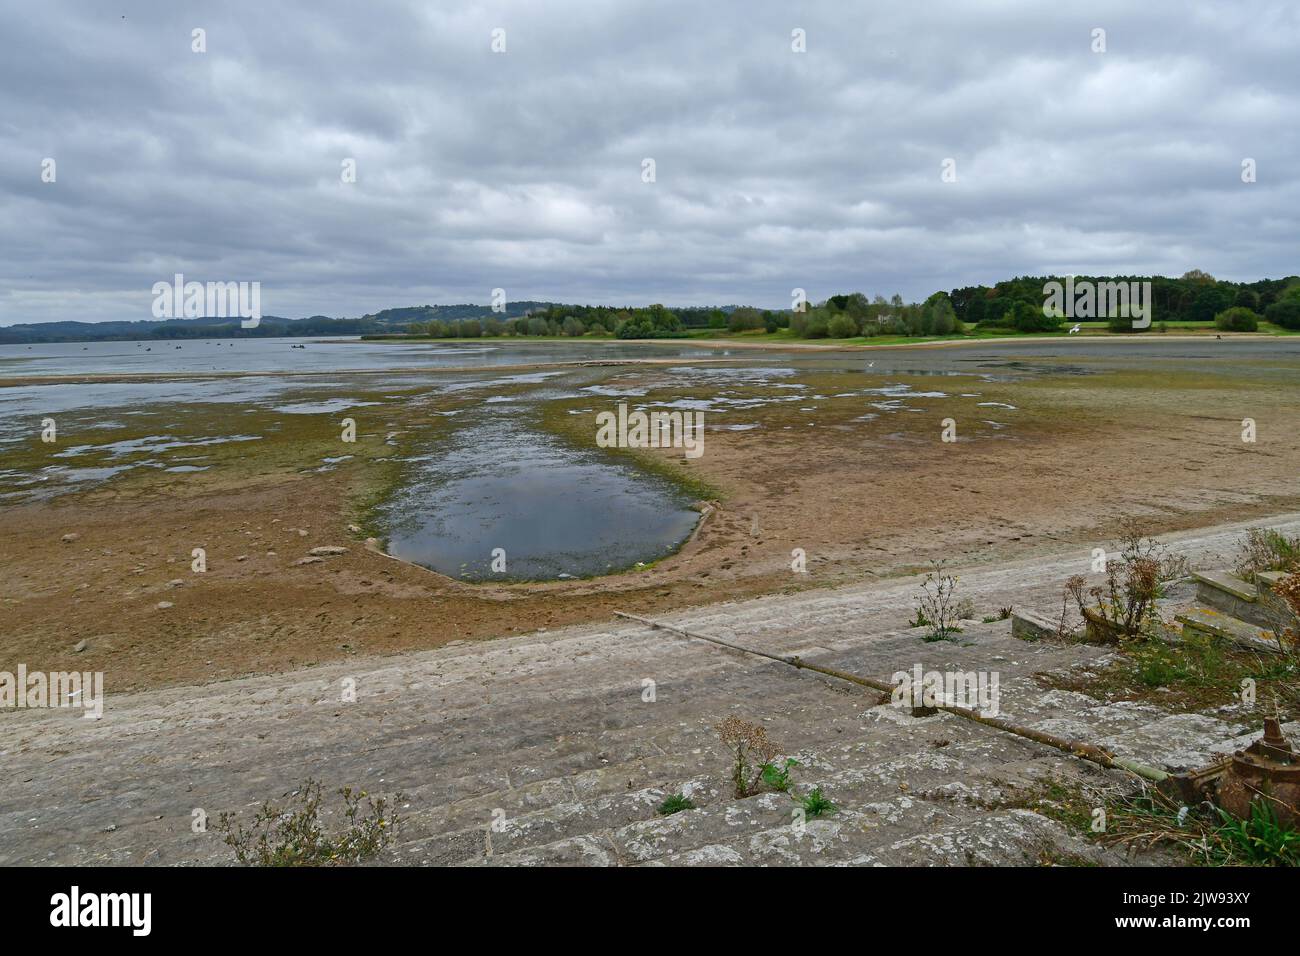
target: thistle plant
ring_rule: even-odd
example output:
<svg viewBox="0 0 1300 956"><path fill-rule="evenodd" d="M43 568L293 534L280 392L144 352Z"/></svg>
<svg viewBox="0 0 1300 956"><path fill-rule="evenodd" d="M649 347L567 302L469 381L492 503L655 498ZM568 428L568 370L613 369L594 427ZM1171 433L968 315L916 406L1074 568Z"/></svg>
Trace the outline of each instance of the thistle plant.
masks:
<svg viewBox="0 0 1300 956"><path fill-rule="evenodd" d="M237 824L232 814L224 811L219 818L218 830L240 864L259 866L321 866L358 863L377 854L388 844L399 821L397 812L389 812L387 800L347 787L338 789L347 825L342 832L329 835L320 824L319 815L322 799L322 786L310 778L290 795L297 806L277 807L268 801L263 804L247 829ZM395 798L400 802L405 797L399 793Z"/></svg>

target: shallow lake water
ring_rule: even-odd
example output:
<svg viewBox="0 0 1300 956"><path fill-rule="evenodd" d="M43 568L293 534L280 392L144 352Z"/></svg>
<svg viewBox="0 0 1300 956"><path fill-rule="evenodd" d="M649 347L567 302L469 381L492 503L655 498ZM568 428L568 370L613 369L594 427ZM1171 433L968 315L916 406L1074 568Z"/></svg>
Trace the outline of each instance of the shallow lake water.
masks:
<svg viewBox="0 0 1300 956"><path fill-rule="evenodd" d="M670 483L594 453L581 452L544 433L532 430L501 405L479 409L438 452L408 462L408 473L399 491L380 509L389 553L453 577L473 581L549 580L606 574L656 560L673 553L690 534L700 516ZM503 550L504 568L494 566L494 549Z"/></svg>
<svg viewBox="0 0 1300 956"><path fill-rule="evenodd" d="M0 344L0 376L139 374L169 374L368 371L403 368L450 368L627 358L702 357L727 354L732 350L695 346L684 340L637 344L618 340L530 341L526 339L483 339L454 343L445 342L409 343L376 341L364 342L355 337L331 339L289 338L124 342L57 343L24 345Z"/></svg>

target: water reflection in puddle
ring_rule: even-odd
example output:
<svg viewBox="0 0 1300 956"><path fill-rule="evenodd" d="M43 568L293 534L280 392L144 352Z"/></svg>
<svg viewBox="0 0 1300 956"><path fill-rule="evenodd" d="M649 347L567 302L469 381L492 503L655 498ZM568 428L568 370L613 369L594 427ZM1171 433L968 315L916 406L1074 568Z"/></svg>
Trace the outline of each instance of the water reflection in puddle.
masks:
<svg viewBox="0 0 1300 956"><path fill-rule="evenodd" d="M437 453L410 461L411 472L403 488L380 510L391 554L453 577L476 581L503 580L549 580L611 573L668 556L687 538L699 517L685 497L664 480L571 448L551 436L523 427L516 417L492 414L484 408ZM493 571L493 549L505 551L505 572Z"/></svg>

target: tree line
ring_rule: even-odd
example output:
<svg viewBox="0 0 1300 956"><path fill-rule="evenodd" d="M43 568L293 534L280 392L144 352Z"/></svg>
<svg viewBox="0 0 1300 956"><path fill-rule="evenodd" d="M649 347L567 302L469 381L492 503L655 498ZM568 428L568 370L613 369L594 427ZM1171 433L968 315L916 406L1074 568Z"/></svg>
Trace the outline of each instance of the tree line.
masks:
<svg viewBox="0 0 1300 956"><path fill-rule="evenodd" d="M668 308L658 304L645 307L624 307L545 304L521 316L441 320L412 324L411 332L438 337L525 336L609 336L628 339L685 337L698 330L774 333L787 328L794 337L813 339L889 336L918 337L957 335L973 330L1031 333L1057 331L1074 321L1045 307L1047 284L1062 278L1053 276L1023 276L997 283L936 292L922 302L905 302L901 295L869 297L860 292L835 295L797 309L767 310L746 306ZM1204 322L1229 331L1254 331L1263 319L1288 329L1300 329L1300 278L1266 279L1245 283L1221 281L1202 271L1193 270L1178 278L1137 276L1075 276L1074 283L1151 283L1152 328L1158 330L1170 322ZM1129 314L1102 316L1116 332L1136 332Z"/></svg>
<svg viewBox="0 0 1300 956"><path fill-rule="evenodd" d="M1247 283L1219 280L1203 270L1192 270L1177 278L1158 276L1075 276L1075 283L1150 282L1154 327L1171 322L1203 322L1234 330L1253 331L1261 318L1288 329L1300 329L1300 277L1265 279ZM1059 328L1065 320L1043 315L1045 284L1062 279L1054 276L1023 276L988 286L970 286L954 289L948 295L960 323L981 328L1004 328L1019 331L1050 331ZM1128 316L1112 316L1107 319L1112 331L1134 331Z"/></svg>

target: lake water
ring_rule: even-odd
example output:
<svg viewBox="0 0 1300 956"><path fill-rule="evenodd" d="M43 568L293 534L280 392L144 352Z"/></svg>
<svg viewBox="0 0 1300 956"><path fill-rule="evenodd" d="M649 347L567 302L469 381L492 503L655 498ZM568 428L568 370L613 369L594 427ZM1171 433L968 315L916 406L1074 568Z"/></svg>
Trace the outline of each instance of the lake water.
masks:
<svg viewBox="0 0 1300 956"><path fill-rule="evenodd" d="M318 372L371 371L402 368L447 368L627 358L702 357L724 355L733 350L704 348L683 342L633 344L616 340L544 341L479 339L462 343L417 343L361 342L359 338L322 340L299 338L264 338L260 339L66 343L23 345L0 345L0 376L62 376L108 374L187 374L249 372Z"/></svg>

